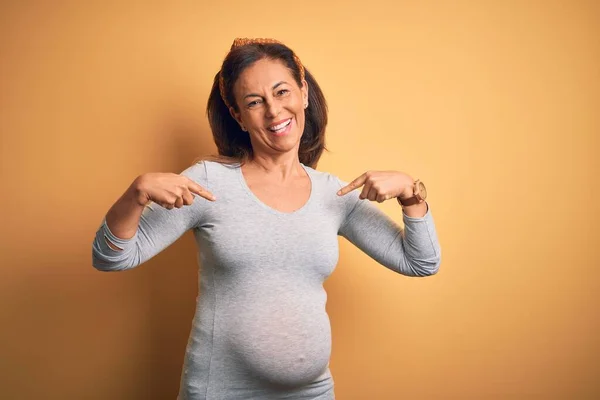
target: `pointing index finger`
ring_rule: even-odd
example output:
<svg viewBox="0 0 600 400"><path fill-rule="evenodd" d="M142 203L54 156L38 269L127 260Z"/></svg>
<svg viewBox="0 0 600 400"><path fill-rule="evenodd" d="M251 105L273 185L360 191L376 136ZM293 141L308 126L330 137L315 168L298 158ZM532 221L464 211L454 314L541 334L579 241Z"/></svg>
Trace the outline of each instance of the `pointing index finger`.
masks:
<svg viewBox="0 0 600 400"><path fill-rule="evenodd" d="M198 195L210 201L215 201L216 197L211 193L201 186L195 182L191 180L189 180L188 185L188 190L193 193Z"/></svg>
<svg viewBox="0 0 600 400"><path fill-rule="evenodd" d="M355 179L347 185L338 191L337 193L340 197L348 193L357 188L361 187L366 181L366 174L362 174L362 175Z"/></svg>

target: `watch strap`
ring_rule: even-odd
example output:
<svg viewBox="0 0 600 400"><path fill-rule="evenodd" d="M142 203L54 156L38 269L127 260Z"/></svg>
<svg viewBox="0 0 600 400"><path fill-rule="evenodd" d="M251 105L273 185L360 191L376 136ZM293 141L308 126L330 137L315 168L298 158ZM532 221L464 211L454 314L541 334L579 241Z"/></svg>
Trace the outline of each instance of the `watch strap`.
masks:
<svg viewBox="0 0 600 400"><path fill-rule="evenodd" d="M411 197L406 199L402 199L398 197L398 202L403 206L411 206L417 204L421 202L421 199L417 196L413 196Z"/></svg>
<svg viewBox="0 0 600 400"><path fill-rule="evenodd" d="M399 196L397 199L400 205L405 206L410 206L421 203L425 200L420 194L418 188L419 183L420 185L420 180L418 179L414 181L413 190L413 196L410 197L405 199L401 199Z"/></svg>

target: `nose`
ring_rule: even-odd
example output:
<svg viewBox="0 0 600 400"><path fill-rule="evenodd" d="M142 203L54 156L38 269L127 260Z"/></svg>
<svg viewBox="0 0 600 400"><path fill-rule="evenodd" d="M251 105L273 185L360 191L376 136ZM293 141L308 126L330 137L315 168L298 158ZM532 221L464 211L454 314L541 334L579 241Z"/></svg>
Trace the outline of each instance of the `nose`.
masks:
<svg viewBox="0 0 600 400"><path fill-rule="evenodd" d="M281 110L281 106L278 101L274 100L276 99L271 99L271 100L267 102L267 117L272 118L274 118L278 116Z"/></svg>

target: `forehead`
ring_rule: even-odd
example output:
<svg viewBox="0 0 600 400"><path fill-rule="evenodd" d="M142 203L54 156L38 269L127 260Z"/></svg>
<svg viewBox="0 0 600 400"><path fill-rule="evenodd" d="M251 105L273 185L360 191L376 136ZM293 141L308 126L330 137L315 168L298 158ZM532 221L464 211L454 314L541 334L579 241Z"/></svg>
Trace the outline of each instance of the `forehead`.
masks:
<svg viewBox="0 0 600 400"><path fill-rule="evenodd" d="M277 83L283 81L290 83L294 81L291 71L280 60L261 59L243 71L235 84L234 90L239 90L242 92L250 91L269 90Z"/></svg>

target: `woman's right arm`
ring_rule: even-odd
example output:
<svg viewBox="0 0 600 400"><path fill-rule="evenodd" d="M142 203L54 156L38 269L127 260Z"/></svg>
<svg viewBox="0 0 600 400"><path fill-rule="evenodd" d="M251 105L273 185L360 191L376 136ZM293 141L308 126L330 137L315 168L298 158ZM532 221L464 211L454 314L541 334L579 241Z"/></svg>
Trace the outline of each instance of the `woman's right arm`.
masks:
<svg viewBox="0 0 600 400"><path fill-rule="evenodd" d="M181 174L163 173L149 173L138 177L110 209L96 234L92 248L92 263L95 268L104 271L115 271L133 268L145 262L171 244L188 230L198 225L205 201L215 201L214 196L205 189L208 185L205 166L201 163L189 168ZM194 198L194 193L202 198Z"/></svg>

